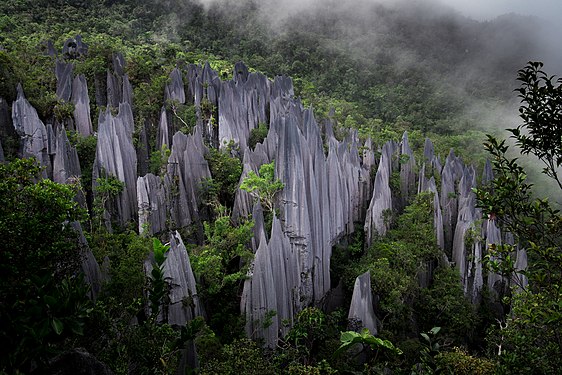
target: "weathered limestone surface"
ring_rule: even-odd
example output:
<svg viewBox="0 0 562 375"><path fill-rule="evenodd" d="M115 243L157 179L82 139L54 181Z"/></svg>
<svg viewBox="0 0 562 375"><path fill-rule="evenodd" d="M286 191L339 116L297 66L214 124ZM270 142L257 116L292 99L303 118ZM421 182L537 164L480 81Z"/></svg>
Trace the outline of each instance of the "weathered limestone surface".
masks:
<svg viewBox="0 0 562 375"><path fill-rule="evenodd" d="M160 119L158 128L157 147L156 153L165 145L170 149L171 140L169 132L169 126L167 116L166 108L163 106L160 113Z"/></svg>
<svg viewBox="0 0 562 375"><path fill-rule="evenodd" d="M348 315L349 320L355 323L360 323L361 328L367 328L373 336L378 334L377 325L377 319L373 307L371 287L371 279L370 272L368 271L357 277L355 281L351 302Z"/></svg>
<svg viewBox="0 0 562 375"><path fill-rule="evenodd" d="M75 106L74 113L74 119L76 131L83 136L88 136L93 133L90 112L90 106L87 83L84 75L82 74L75 77L72 84L72 102Z"/></svg>
<svg viewBox="0 0 562 375"><path fill-rule="evenodd" d="M193 223L200 221L199 205L200 201L199 196L199 189L202 180L212 177L211 176L207 162L203 156L208 152L205 146L200 132L197 129L193 134L188 136L178 131L173 137L171 153L168 161L167 172L165 178L165 187L167 196L166 200L168 203L173 227L180 228L188 226Z"/></svg>
<svg viewBox="0 0 562 375"><path fill-rule="evenodd" d="M385 213L392 209L392 196L389 184L390 175L392 172L392 156L397 146L394 142L390 141L383 146L381 154L380 160L375 179L372 197L367 213L364 229L366 237L366 245L370 246L374 237L377 235L385 236L389 224L385 222Z"/></svg>
<svg viewBox="0 0 562 375"><path fill-rule="evenodd" d="M214 147L219 147L219 138L218 129L213 123L214 110L218 107L218 99L221 88L221 81L216 72L212 70L208 62L202 67L191 63L188 67L187 78L188 82L189 96L193 99L196 110L197 118L197 126L200 130L204 139Z"/></svg>
<svg viewBox="0 0 562 375"><path fill-rule="evenodd" d="M438 246L443 250L445 245L444 238L443 221L442 212L440 204L439 193L438 193L434 177L431 177L426 185L426 191L432 192L434 194L433 201L433 205L434 225L437 242Z"/></svg>
<svg viewBox="0 0 562 375"><path fill-rule="evenodd" d="M79 222L73 222L71 225L78 235L81 258L81 266L84 273L85 280L90 287L89 296L94 301L101 290L102 283L105 281L101 272L100 267L88 245L81 226Z"/></svg>
<svg viewBox="0 0 562 375"><path fill-rule="evenodd" d="M172 325L178 325L183 326L196 317L203 315L203 311L199 301L199 297L197 293L195 278L190 263L188 254L179 232L170 233L170 249L167 253L164 263L164 278L170 283L170 304L168 308L168 323Z"/></svg>
<svg viewBox="0 0 562 375"><path fill-rule="evenodd" d="M143 233L150 235L164 231L166 227L167 211L168 205L167 205L165 188L161 178L150 173L142 177L138 177L137 182L138 216L139 214L139 233Z"/></svg>
<svg viewBox="0 0 562 375"><path fill-rule="evenodd" d="M44 124L39 118L37 112L26 99L20 84L17 88L17 99L12 106L12 119L14 127L21 140L21 156L25 158L35 157L41 165L47 167L48 172L51 168L51 163L47 152L48 148L47 130Z"/></svg>
<svg viewBox="0 0 562 375"><path fill-rule="evenodd" d="M137 205L136 185L137 181L137 159L132 139L132 133L134 126L131 109L128 103L122 103L119 107L119 114L114 117L108 108L105 113L101 111L98 123L98 137L93 172L94 187L98 177L115 176L125 184L124 190L115 200L117 215L116 220L122 225L136 219Z"/></svg>
<svg viewBox="0 0 562 375"><path fill-rule="evenodd" d="M74 67L72 63L67 63L58 59L56 62L55 70L57 81L56 94L58 98L66 102L69 102L72 94L73 72Z"/></svg>
<svg viewBox="0 0 562 375"><path fill-rule="evenodd" d="M475 172L473 168L466 167L459 183L458 217L454 235L453 247L452 252L453 259L460 273L461 279L465 293L474 303L479 297L483 283L482 268L482 247L480 242L481 226L475 225L475 221L481 219L481 212L475 208L475 196L472 190L476 185Z"/></svg>
<svg viewBox="0 0 562 375"><path fill-rule="evenodd" d="M255 258L248 274L249 278L245 282L241 302L241 310L246 316L246 331L249 336L263 338L266 346L272 348L276 347L278 336L278 320L274 317L270 325L265 328L263 327L269 313L277 311L277 298L275 281L273 277L273 265L271 253L264 235L262 232L259 247L255 254Z"/></svg>
<svg viewBox="0 0 562 375"><path fill-rule="evenodd" d="M447 158L441 173L441 206L443 214L444 234L446 252L450 255L453 244L453 240L458 214L458 200L456 186L456 182L461 177L457 173L457 160L451 149L451 152Z"/></svg>
<svg viewBox="0 0 562 375"><path fill-rule="evenodd" d="M182 76L181 72L178 68L174 68L170 75L170 83L166 85L165 92L165 100L170 101L175 101L181 104L186 104L186 98Z"/></svg>
<svg viewBox="0 0 562 375"><path fill-rule="evenodd" d="M269 158L263 150L262 148L257 148L253 151L246 147L243 158L243 163L242 161L243 168L239 184L245 179L250 171L257 173L259 172L259 167L264 164L269 163ZM241 217L248 218L252 212L254 205L254 198L247 192L238 188L235 196L235 200L232 215L233 220L237 222Z"/></svg>
<svg viewBox="0 0 562 375"><path fill-rule="evenodd" d="M65 183L72 182L73 178L77 178L81 176L81 171L78 156L76 149L72 147L67 137L65 129L61 126L56 137L56 151L53 163L53 181L60 183Z"/></svg>
<svg viewBox="0 0 562 375"><path fill-rule="evenodd" d="M149 147L150 149L148 138L147 130L151 125L149 119L145 119L144 122L139 130L139 134L138 141L136 145L137 161L138 170L138 174L142 176L147 174L148 172L150 160L149 157Z"/></svg>
<svg viewBox="0 0 562 375"><path fill-rule="evenodd" d="M235 68L235 76L232 81L222 82L218 104L219 126L219 146L222 147L232 140L239 145L242 150L246 147L251 130L258 127L260 123L267 123L266 109L269 104L270 92L269 80L261 73L247 73L247 69L242 63L238 63ZM241 75L236 73L241 71Z"/></svg>
<svg viewBox="0 0 562 375"><path fill-rule="evenodd" d="M415 194L416 188L415 168L416 164L413 152L409 145L407 132L404 132L400 146L400 182L402 206L405 206L411 196Z"/></svg>
<svg viewBox="0 0 562 375"><path fill-rule="evenodd" d="M258 250L256 252L254 261L248 273L249 278L245 281L241 303L241 311L247 317L246 330L248 336L264 338L268 347L274 348L277 342L279 331L283 335L289 329L281 323L286 320L292 323L295 315L301 308L299 293L300 273L298 255L293 252L289 239L282 231L280 221L274 216L272 226L271 238L268 244L265 233L261 231ZM272 323L268 328L264 329L263 324L268 312L276 311L276 316L271 317Z"/></svg>
<svg viewBox="0 0 562 375"><path fill-rule="evenodd" d="M129 81L128 75L124 73L125 61L123 55L119 53L113 53L113 72L107 71L106 81L107 95L107 106L118 108L121 103L128 103L131 108L133 104L133 93L132 86Z"/></svg>

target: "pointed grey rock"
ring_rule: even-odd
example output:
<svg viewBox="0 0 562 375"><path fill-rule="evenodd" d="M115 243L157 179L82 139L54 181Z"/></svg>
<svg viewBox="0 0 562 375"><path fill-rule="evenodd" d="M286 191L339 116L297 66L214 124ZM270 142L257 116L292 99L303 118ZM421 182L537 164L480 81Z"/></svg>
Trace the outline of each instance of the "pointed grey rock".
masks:
<svg viewBox="0 0 562 375"><path fill-rule="evenodd" d="M265 345L271 348L275 348L278 340L278 320L274 318L271 319L271 324L267 325L266 322L271 313L277 313L277 298L275 281L273 277L273 269L271 252L268 247L264 234L262 232L262 237L259 241L260 245L255 255L254 261L249 271L248 278L245 282L241 302L241 307L242 313L246 315L246 332L249 337L260 338L264 339Z"/></svg>
<svg viewBox="0 0 562 375"><path fill-rule="evenodd" d="M263 213L263 209L258 199L254 205L252 213L252 219L254 222L253 233L254 235L252 239L252 249L254 253L256 252L259 247L260 243L259 242L262 237L262 233L266 235L264 217ZM265 235L266 240L268 239Z"/></svg>
<svg viewBox="0 0 562 375"><path fill-rule="evenodd" d="M489 159L487 159L485 165L482 177L482 184L484 185L488 183L494 179L494 175L493 170L491 163Z"/></svg>
<svg viewBox="0 0 562 375"><path fill-rule="evenodd" d="M404 132L400 146L401 147L400 156L400 187L401 191L402 205L405 206L414 192L416 180L415 179L415 160L413 152L409 145L407 132Z"/></svg>
<svg viewBox="0 0 562 375"><path fill-rule="evenodd" d="M443 221L441 208L440 204L439 193L438 193L434 177L431 177L427 184L425 191L429 191L434 194L433 201L433 205L434 225L437 242L438 246L443 250L445 245L444 238Z"/></svg>
<svg viewBox="0 0 562 375"><path fill-rule="evenodd" d="M101 111L98 123L98 138L93 171L94 189L95 192L96 180L100 177L115 176L125 184L124 191L116 198L114 203L116 207L118 217L114 218L122 225L136 218L137 210L137 198L136 194L137 176L137 159L132 139L132 130L134 126L131 109L128 103L124 103L119 106L119 111L118 115L114 117L108 108L105 113Z"/></svg>
<svg viewBox="0 0 562 375"><path fill-rule="evenodd" d="M181 104L185 104L186 100L183 81L181 72L178 68L174 68L170 75L170 83L166 85L165 92L165 100L170 101L175 101Z"/></svg>
<svg viewBox="0 0 562 375"><path fill-rule="evenodd" d="M131 108L133 108L133 90L132 86L129 81L128 75L126 73L123 77L122 98L122 102L124 103L128 103Z"/></svg>
<svg viewBox="0 0 562 375"><path fill-rule="evenodd" d="M147 127L150 127L150 120L146 119L145 120L140 129L139 134L138 142L136 146L137 157L138 175L142 176L146 175L148 172L150 160L148 151L150 146L149 145L147 131Z"/></svg>
<svg viewBox="0 0 562 375"><path fill-rule="evenodd" d="M74 67L72 63L67 63L57 59L56 64L55 74L56 72L57 83L56 94L58 98L66 102L69 102L72 94L73 70Z"/></svg>
<svg viewBox="0 0 562 375"><path fill-rule="evenodd" d="M160 151L165 144L170 149L171 138L170 140L169 127L167 117L167 113L165 107L163 106L160 113L160 119L158 128L157 149L156 151Z"/></svg>
<svg viewBox="0 0 562 375"><path fill-rule="evenodd" d="M119 104L123 101L122 84L122 76L112 73L108 69L107 74L106 82L107 92L107 106L109 107L118 108Z"/></svg>
<svg viewBox="0 0 562 375"><path fill-rule="evenodd" d="M87 83L84 75L82 74L75 77L72 86L72 102L75 106L74 111L75 126L78 133L83 136L88 136L93 133L91 120L89 99Z"/></svg>
<svg viewBox="0 0 562 375"><path fill-rule="evenodd" d="M390 176L392 172L391 165L392 154L394 153L396 146L393 142L387 142L383 147L379 164L375 178L372 197L367 213L364 229L366 237L366 245L370 246L375 236L378 235L385 236L389 224L386 219L386 215L392 212L392 196L389 184Z"/></svg>
<svg viewBox="0 0 562 375"><path fill-rule="evenodd" d="M176 231L170 235L170 249L167 253L164 263L164 279L169 281L170 289L169 297L170 299L170 304L168 308L168 324L173 325L184 326L195 317L204 315L196 288L195 278L190 264L190 260L186 249L179 232Z"/></svg>
<svg viewBox="0 0 562 375"><path fill-rule="evenodd" d="M81 176L81 171L78 156L76 149L72 147L67 137L65 129L61 126L56 137L56 151L53 163L53 181L60 183L70 183Z"/></svg>
<svg viewBox="0 0 562 375"><path fill-rule="evenodd" d="M368 271L357 277L355 281L351 302L348 315L348 320L358 322L360 322L362 328L367 328L372 335L378 335L376 314L374 313L372 297L370 272Z"/></svg>
<svg viewBox="0 0 562 375"><path fill-rule="evenodd" d="M164 184L161 178L150 173L142 177L138 177L137 182L138 216L139 214L139 232L148 236L164 231L166 229L167 209L166 194Z"/></svg>
<svg viewBox="0 0 562 375"><path fill-rule="evenodd" d="M173 137L171 153L168 161L167 172L165 178L165 185L168 203L173 227L178 228L182 228L201 221L199 210L200 200L200 187L203 180L211 177L209 168L204 156L207 152L207 148L204 146L200 131L195 130L194 134L188 136L178 131Z"/></svg>
<svg viewBox="0 0 562 375"><path fill-rule="evenodd" d="M21 139L21 154L23 158L35 157L41 165L46 166L48 171L51 169L50 160L48 154L48 146L47 131L45 126L39 118L37 112L26 99L21 85L18 85L17 92L18 92L17 99L12 106L12 121L17 134Z"/></svg>
<svg viewBox="0 0 562 375"><path fill-rule="evenodd" d="M46 127L47 135L47 154L51 156L55 155L57 147L56 142L57 142L55 133L53 129L52 124L48 123L47 123Z"/></svg>
<svg viewBox="0 0 562 375"><path fill-rule="evenodd" d="M456 190L455 163L454 155L450 154L447 158L441 174L441 204L443 216L445 243L446 253L451 254L454 232L458 214L458 195Z"/></svg>
<svg viewBox="0 0 562 375"><path fill-rule="evenodd" d="M78 235L81 258L81 266L84 273L85 281L90 287L88 294L91 299L95 300L101 289L102 284L104 280L100 267L91 250L83 233L82 227L79 222L72 222L72 226Z"/></svg>

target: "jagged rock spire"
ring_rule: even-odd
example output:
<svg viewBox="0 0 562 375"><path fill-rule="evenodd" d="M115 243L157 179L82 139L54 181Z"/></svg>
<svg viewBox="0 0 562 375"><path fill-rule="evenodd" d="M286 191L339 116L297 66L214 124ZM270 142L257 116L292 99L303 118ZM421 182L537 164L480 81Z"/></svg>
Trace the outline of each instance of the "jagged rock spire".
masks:
<svg viewBox="0 0 562 375"><path fill-rule="evenodd" d="M48 174L51 169L51 163L48 154L48 141L47 130L44 124L39 118L37 112L26 99L21 84L18 84L17 91L17 99L12 105L12 119L14 127L21 140L21 154L23 158L35 157L39 163L47 168Z"/></svg>
<svg viewBox="0 0 562 375"><path fill-rule="evenodd" d="M367 328L373 336L378 334L377 325L377 319L375 313L374 314L371 286L371 279L370 272L368 271L357 277L355 281L348 317L352 324L357 323L363 328Z"/></svg>

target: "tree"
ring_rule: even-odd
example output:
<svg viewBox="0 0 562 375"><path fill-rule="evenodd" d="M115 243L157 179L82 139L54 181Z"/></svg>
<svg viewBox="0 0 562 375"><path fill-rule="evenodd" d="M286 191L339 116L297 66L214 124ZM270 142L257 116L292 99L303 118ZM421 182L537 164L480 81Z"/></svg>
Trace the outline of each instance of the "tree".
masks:
<svg viewBox="0 0 562 375"><path fill-rule="evenodd" d="M478 204L490 219L497 221L504 231L514 234L518 246L526 248L529 264L527 270L518 270L513 261L514 245L490 249L505 261L489 261L492 269L510 275L512 279L519 280L523 277L528 278L529 284L519 283L519 291L511 301L512 313L501 325L501 331L491 335L489 340L498 346L500 364L511 371L550 373L557 372L562 364L562 215L547 199L533 198L532 184L527 181L527 173L516 161L505 156L508 149L505 140L499 141L489 135L485 147L492 157L495 177L488 187L477 190ZM522 154L534 154L544 165L543 173L555 181L562 188L557 169L562 163L562 80L551 77L541 70L544 64L530 61L527 66L519 71L518 79L522 85L517 91L521 99L520 116L524 122L516 128L508 130Z"/></svg>
<svg viewBox="0 0 562 375"><path fill-rule="evenodd" d="M260 199L261 203L268 211L273 212L274 210L275 198L278 192L284 188L284 184L280 180L275 178L275 164L273 160L271 163L265 164L262 165L259 170L259 175L252 171L250 171L240 186L241 189L246 191L256 198Z"/></svg>
<svg viewBox="0 0 562 375"><path fill-rule="evenodd" d="M46 179L40 179L41 168L35 160L15 160L9 164L0 164L0 238L2 238L0 272L0 341L3 346L0 361L0 371L29 371L34 367L40 368L46 361L63 348L64 340L81 333L89 311L89 302L86 295L87 288L80 274L80 257L77 234L70 224L83 218L83 212L74 200L76 192L73 186L58 184Z"/></svg>

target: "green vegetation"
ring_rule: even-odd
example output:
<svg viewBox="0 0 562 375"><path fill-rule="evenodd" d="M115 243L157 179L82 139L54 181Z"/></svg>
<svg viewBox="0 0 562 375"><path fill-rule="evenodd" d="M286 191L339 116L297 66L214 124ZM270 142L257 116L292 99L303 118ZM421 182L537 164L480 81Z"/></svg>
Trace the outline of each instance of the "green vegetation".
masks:
<svg viewBox="0 0 562 375"><path fill-rule="evenodd" d="M259 170L259 174L257 174L253 171L249 171L247 175L242 182L239 188L248 192L255 198L259 200L263 207L270 212L274 211L275 200L276 196L284 187L283 183L278 179L275 178L275 163L273 162L260 166Z"/></svg>
<svg viewBox="0 0 562 375"><path fill-rule="evenodd" d="M78 234L70 224L84 219L84 213L73 200L76 191L73 186L57 184L41 177L41 169L34 160L17 160L9 164L0 164L0 234L3 239L0 270L0 297L2 301L0 308L0 336L6 351L0 358L0 371L15 371L28 372L35 367L44 368L50 358L65 349L66 341L82 334L91 308L90 301L86 298L87 288L82 277L77 276L80 269L80 252L78 244Z"/></svg>
<svg viewBox="0 0 562 375"><path fill-rule="evenodd" d="M43 178L42 170L34 161L16 159L17 141L2 133L2 145L10 164L0 164L0 276L0 337L4 350L0 359L0 373L42 373L57 354L81 346L119 374L176 374L184 348L194 342L199 353L201 374L335 374L366 373L427 374L432 373L477 374L557 373L562 366L562 286L561 217L557 206L545 199L537 199L527 171L510 156L507 143L490 136L482 149L481 142L504 115L509 99L508 83L526 47L491 61L486 38L496 33L498 20L483 24L438 16L439 22L428 24L425 10L416 8L416 23L398 7L372 6L360 18L352 9L333 14L328 7L302 12L270 29L263 21L259 2L245 1L203 6L196 1L84 0L7 0L0 2L0 95L11 106L19 82L44 123L67 125L75 106L56 97L55 58L46 54L49 39L62 60L74 63L74 74L84 74L88 82L93 126L96 131L98 112L106 109L92 82L104 89L107 71L113 71L113 53L123 53L126 72L134 89L135 145L145 130L149 140L150 171L164 178L170 148L157 149L157 124L164 103L171 129L192 134L197 118L194 104L162 101L170 72L177 67L186 77L188 63L208 63L224 79L230 77L235 61L241 60L270 77L288 73L304 106L313 106L318 120L330 117L338 140L355 128L361 141L370 138L377 144L399 139L406 130L419 163L425 137L433 139L437 155L445 156L451 148L467 162L481 166L488 155L492 157L496 179L477 192L482 211L515 237L517 243L528 251L529 267L523 271L516 267L516 245L492 245L484 256L485 270L503 275L507 287L503 295L486 295L479 307L466 300L458 272L443 261L443 252L436 245L433 223L433 195L424 193L407 202L402 212L386 211L390 231L365 249L360 229L336 246L331 260L333 287L341 281L345 307L357 275L370 270L375 312L380 324L379 336L351 331L345 310L324 311L318 306L307 306L280 330L285 333L274 350L246 338L244 317L240 315L240 296L252 264L253 220L230 220L236 191L240 188L262 202L268 228L284 183L275 178L275 162L263 165L240 182L242 171L240 151L233 142L220 149L210 147L206 157L212 177L202 182L197 199L203 202L199 237L182 227L206 320L197 317L185 327L174 327L167 323L170 284L162 271L168 248L165 232L149 239L129 228L112 228L111 221L117 211L110 202L126 188L116 176L103 176L91 183L97 136L83 137L69 130L69 139L78 152L83 177L73 185L59 185ZM523 154L537 157L557 193L562 187L558 169L562 164L562 131L559 126L562 103L562 82L543 73L541 63L531 63L519 72L522 125L510 130L515 146ZM78 236L71 223L81 222L91 251L102 266L104 285L96 300L90 300L81 270ZM79 34L89 46L87 55L60 54L64 41ZM217 126L218 108L204 97L200 108L203 119ZM266 122L250 132L248 144L252 149L268 135ZM514 21L506 21L514 31L510 39L523 47L529 40ZM76 195L85 193L88 213L75 202ZM399 173L392 174L393 191L398 191ZM145 261L152 259L152 271L146 275ZM505 314L487 311L496 303Z"/></svg>
<svg viewBox="0 0 562 375"><path fill-rule="evenodd" d="M499 373L523 373L531 371L546 373L559 371L562 346L562 268L562 253L561 248L562 218L559 210L546 199L534 198L531 184L527 180L526 171L513 159L506 156L508 149L505 141L499 141L490 136L485 146L493 158L493 164L496 177L487 189L478 190L479 203L486 214L498 221L501 226L515 235L519 244L526 249L529 262L527 270L518 269L515 261L517 248L507 245L493 249L497 259L489 259L487 264L490 268L508 276L514 283L505 297L510 299L512 312L490 335L489 339L498 349ZM520 111L523 124L509 131L523 154L535 154L544 166L543 173L552 179L562 190L557 169L562 162L558 120L562 106L562 78L556 81L541 70L543 64L532 62L519 72L519 79L522 83L518 90L522 105Z"/></svg>

